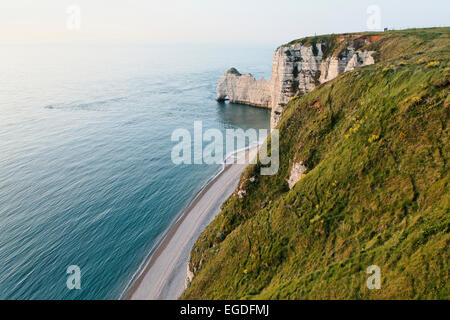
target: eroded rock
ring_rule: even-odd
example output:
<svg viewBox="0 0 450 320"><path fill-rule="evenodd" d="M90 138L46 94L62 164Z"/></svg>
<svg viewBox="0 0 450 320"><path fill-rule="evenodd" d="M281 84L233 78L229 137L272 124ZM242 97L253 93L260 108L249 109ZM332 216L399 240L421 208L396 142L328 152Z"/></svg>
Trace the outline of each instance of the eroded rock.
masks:
<svg viewBox="0 0 450 320"><path fill-rule="evenodd" d="M307 170L307 169L306 165L305 167L302 161L301 161L297 163L294 163L291 170L290 175L287 181L290 189L292 189L295 185L303 176Z"/></svg>
<svg viewBox="0 0 450 320"><path fill-rule="evenodd" d="M373 51L357 50L372 40L368 38L358 38L348 42L347 47L341 50L337 56L324 57L322 42L311 45L303 45L299 43L279 47L274 53L271 78L268 82L264 79L257 80L250 74L242 74L234 68L227 71L222 77L217 86L217 100L221 101L228 98L231 102L263 107L271 108L271 127L275 128L281 117L284 108L292 97L309 93L318 85L330 81L343 72L350 71L362 66L374 64Z"/></svg>

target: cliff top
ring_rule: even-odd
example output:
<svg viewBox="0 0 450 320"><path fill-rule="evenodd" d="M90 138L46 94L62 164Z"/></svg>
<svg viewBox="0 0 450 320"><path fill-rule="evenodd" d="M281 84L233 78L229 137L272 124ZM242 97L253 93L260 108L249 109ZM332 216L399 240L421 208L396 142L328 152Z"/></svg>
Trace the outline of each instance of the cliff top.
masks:
<svg viewBox="0 0 450 320"><path fill-rule="evenodd" d="M235 75L239 76L243 75L235 68L233 67L229 69L229 71L228 69L226 73L234 74Z"/></svg>
<svg viewBox="0 0 450 320"><path fill-rule="evenodd" d="M418 36L425 39L435 37L442 35L449 34L450 27L441 27L439 28L424 28L401 30L392 30L384 32L363 32L353 33L333 34L329 34L300 38L280 46L281 47L294 45L299 43L306 46L314 46L321 42L322 45L324 57L331 56L338 56L351 42L354 46L356 50L366 48L370 49L372 44L384 38L398 38L406 35L413 36Z"/></svg>

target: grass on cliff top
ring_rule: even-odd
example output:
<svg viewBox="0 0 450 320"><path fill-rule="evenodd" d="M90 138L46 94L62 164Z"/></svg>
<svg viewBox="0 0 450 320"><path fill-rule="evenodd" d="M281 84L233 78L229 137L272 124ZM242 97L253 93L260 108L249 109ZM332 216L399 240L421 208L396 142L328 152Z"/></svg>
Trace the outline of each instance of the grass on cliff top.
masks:
<svg viewBox="0 0 450 320"><path fill-rule="evenodd" d="M224 203L222 211L200 236L191 253L190 265L195 274L194 280L182 297L189 299L348 299L449 299L450 179L448 165L450 150L449 131L450 33L447 29L394 32L373 45L379 55L380 63L344 74L304 96L295 98L287 106L280 124L280 170L275 176L259 176L259 165L249 166L241 178L242 187L248 192L244 199L233 195ZM286 181L293 163L303 161L308 169L307 174L290 191ZM366 268L375 264L381 268L381 290L368 290Z"/></svg>
<svg viewBox="0 0 450 320"><path fill-rule="evenodd" d="M337 34L331 34L306 37L292 41L282 46L290 46L299 43L306 46L311 46L315 47L320 42L323 47L323 54L324 58L331 56L339 57L345 51L350 41L357 45L357 49L366 49L370 51L375 50L383 42L377 41L373 44L365 45L363 40L373 37L380 37L383 39L402 41L403 46L395 47L395 42L391 48L385 47L384 53L393 57L398 55L402 49L416 51L415 46L431 44L431 40L438 38L448 39L449 28L429 28L425 29L392 30L385 32L368 32ZM381 58L376 55L377 61ZM403 47L405 44L407 48Z"/></svg>

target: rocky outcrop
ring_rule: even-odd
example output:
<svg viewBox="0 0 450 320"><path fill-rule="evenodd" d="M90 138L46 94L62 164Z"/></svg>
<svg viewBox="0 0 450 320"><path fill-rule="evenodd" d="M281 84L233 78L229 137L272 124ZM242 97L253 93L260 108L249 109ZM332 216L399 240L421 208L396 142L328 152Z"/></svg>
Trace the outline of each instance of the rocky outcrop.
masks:
<svg viewBox="0 0 450 320"><path fill-rule="evenodd" d="M289 179L287 180L289 187L289 189L292 189L295 185L303 176L307 170L306 166L304 166L303 162L297 162L299 163L294 163L290 173Z"/></svg>
<svg viewBox="0 0 450 320"><path fill-rule="evenodd" d="M222 101L228 98L230 102L250 105L262 107L270 107L270 94L267 81L263 79L257 80L250 74L240 74L235 68L231 68L223 75L217 87L217 100Z"/></svg>
<svg viewBox="0 0 450 320"><path fill-rule="evenodd" d="M316 43L306 44L299 42L282 46L277 49L274 54L272 68L272 75L269 82L263 79L257 80L250 74L241 74L234 68L227 71L222 77L217 86L217 101L228 99L232 102L272 108L271 125L273 129L277 124L285 106L293 96L305 94L311 91L318 85L334 79L340 74L362 66L374 64L373 52L362 48L367 44L378 39L354 35L335 39L339 49L331 53L327 51L327 45L320 41ZM343 46L342 41L346 41Z"/></svg>
<svg viewBox="0 0 450 320"><path fill-rule="evenodd" d="M188 263L187 268L187 272L185 282L185 288L188 288L194 277L194 275L193 271L190 270L190 263Z"/></svg>

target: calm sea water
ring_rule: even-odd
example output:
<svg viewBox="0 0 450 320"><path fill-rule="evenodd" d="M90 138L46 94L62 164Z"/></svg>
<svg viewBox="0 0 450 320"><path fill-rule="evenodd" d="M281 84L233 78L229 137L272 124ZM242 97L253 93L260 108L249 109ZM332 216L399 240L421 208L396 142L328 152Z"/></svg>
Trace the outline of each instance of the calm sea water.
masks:
<svg viewBox="0 0 450 320"><path fill-rule="evenodd" d="M232 65L257 77L269 77L273 48L216 47L210 46L94 46L43 45L23 46L0 46L0 299L111 299L120 297L132 277L160 238L207 181L219 171L219 166L193 165L175 166L170 159L172 131L177 128L193 129L193 120L203 120L204 128L269 128L269 110L215 102L215 86L221 74ZM66 269L70 264L81 267L81 290L68 290Z"/></svg>

